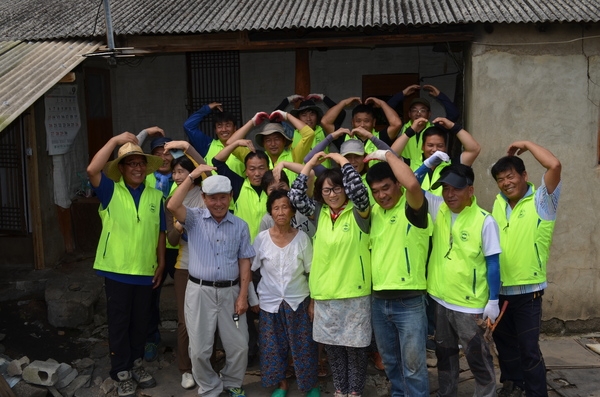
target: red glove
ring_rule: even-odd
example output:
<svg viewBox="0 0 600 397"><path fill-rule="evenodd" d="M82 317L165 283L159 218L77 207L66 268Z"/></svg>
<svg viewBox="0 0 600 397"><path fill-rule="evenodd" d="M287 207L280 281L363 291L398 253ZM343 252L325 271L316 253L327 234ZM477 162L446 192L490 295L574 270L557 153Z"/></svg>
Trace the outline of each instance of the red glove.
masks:
<svg viewBox="0 0 600 397"><path fill-rule="evenodd" d="M310 94L305 98L306 100L321 101L323 100L325 95L324 94L320 94L314 93L312 94Z"/></svg>
<svg viewBox="0 0 600 397"><path fill-rule="evenodd" d="M268 117L271 122L282 122L287 120L287 112L285 112L280 110L277 110L273 111L269 117Z"/></svg>
<svg viewBox="0 0 600 397"><path fill-rule="evenodd" d="M252 119L253 125L255 126L259 125L266 120L270 119L269 118L269 114L265 112L259 112L255 114L255 115Z"/></svg>

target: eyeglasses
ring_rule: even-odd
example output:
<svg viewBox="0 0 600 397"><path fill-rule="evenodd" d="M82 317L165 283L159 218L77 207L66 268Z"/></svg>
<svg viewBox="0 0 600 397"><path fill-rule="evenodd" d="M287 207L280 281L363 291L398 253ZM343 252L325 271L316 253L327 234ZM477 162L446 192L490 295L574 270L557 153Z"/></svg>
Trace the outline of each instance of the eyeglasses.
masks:
<svg viewBox="0 0 600 397"><path fill-rule="evenodd" d="M410 112L416 114L426 114L429 110L425 108L421 108L419 109L411 109Z"/></svg>
<svg viewBox="0 0 600 397"><path fill-rule="evenodd" d="M131 168L143 168L147 166L147 163L145 162L126 162L128 163L123 163L127 166Z"/></svg>
<svg viewBox="0 0 600 397"><path fill-rule="evenodd" d="M328 196L331 195L332 192L336 194L340 194L343 190L344 189L340 186L336 186L332 188L322 188L321 191L324 196Z"/></svg>

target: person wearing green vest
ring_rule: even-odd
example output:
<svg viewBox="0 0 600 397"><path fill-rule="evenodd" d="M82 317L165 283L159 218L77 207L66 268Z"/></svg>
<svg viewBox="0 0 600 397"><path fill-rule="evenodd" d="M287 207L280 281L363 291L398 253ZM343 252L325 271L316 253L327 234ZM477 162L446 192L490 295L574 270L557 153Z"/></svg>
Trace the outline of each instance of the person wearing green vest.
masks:
<svg viewBox="0 0 600 397"><path fill-rule="evenodd" d="M423 190L429 191L438 196L442 196L442 191L441 186L434 190L430 188L439 178L440 173L444 168L452 163L463 164L471 167L479 154L481 149L477 141L460 125L451 121L446 118L439 117L434 119L430 127L424 128L428 123L425 118L420 118L414 121L407 131L396 139L391 148L399 155L403 152L414 133L413 128L421 131L425 128L422 134L422 138L423 144L421 148L423 162L429 158L437 151L448 152L448 138L449 134L455 135L459 140L463 147L462 153L451 161L449 159L432 168L430 163L425 168L421 168L422 164L417 168L413 170L417 173L424 172L421 184ZM418 175L416 179L420 179Z"/></svg>
<svg viewBox="0 0 600 397"><path fill-rule="evenodd" d="M139 146L137 138L129 132L125 132L110 139L94 156L87 169L89 180L100 202L99 214L102 221L102 230L94 264L95 273L104 278L107 306L109 345L111 366L110 377L118 383L118 396L123 397L135 396L136 387L145 388L155 387L157 381L143 369L144 348L150 317L150 307L153 288L158 288L164 271L165 235L166 225L162 193L145 183L146 176L160 167L164 161L159 157L145 154ZM107 162L113 152L119 145L118 156L115 160Z"/></svg>
<svg viewBox="0 0 600 397"><path fill-rule="evenodd" d="M369 244L369 226L370 208L367 191L359 175L344 157L337 153L320 152L307 162L289 192L290 202L304 215L315 220L317 226L314 240L314 251L309 284L310 294L314 301L313 340L325 345L332 371L336 397L351 395L361 395L365 386L367 363L367 348L370 344L372 335L371 320L371 274ZM309 174L314 167L328 159L335 161L341 168L328 169L316 179L314 191L314 200L307 196Z"/></svg>
<svg viewBox="0 0 600 397"><path fill-rule="evenodd" d="M442 198L426 192L431 217L433 221L432 250L428 267L427 291L435 302L436 310L436 329L435 333L439 388L437 396L457 396L459 372L459 344L462 348L466 359L475 378L475 397L496 397L496 382L493 362L488 345L484 338L484 329L478 325L488 319L490 323L494 323L499 314L498 297L500 285L499 255L501 251L500 247L498 225L490 214L477 205L473 187L474 175L472 168L462 164L452 164L444 169L434 187L442 186Z"/></svg>
<svg viewBox="0 0 600 397"><path fill-rule="evenodd" d="M376 202L372 209L370 239L371 243L372 295L372 322L378 348L381 355L387 376L391 383L391 396L403 395L429 397L429 383L426 358L427 324L426 307L426 265L431 227L429 219L427 202L418 182L409 167L390 150L378 150L367 156L365 160L380 160L369 169L366 178Z"/></svg>
<svg viewBox="0 0 600 397"><path fill-rule="evenodd" d="M500 256L501 274L500 305L508 304L502 320L498 325L493 335L498 350L501 373L502 396L518 397L523 396L547 396L546 370L539 344L539 337L542 312L542 296L547 285L546 269L554 228L561 187L561 163L550 151L530 141L516 141L508 147L508 156L499 159L490 170L500 190L494 203L492 214L499 224L502 252ZM529 181L523 160L516 156L528 151L546 170L538 190Z"/></svg>
<svg viewBox="0 0 600 397"><path fill-rule="evenodd" d="M321 120L321 125L327 134L333 133L336 129L334 124L337 117L346 108L356 104L352 111L352 129L362 128L389 145L395 140L402 126L402 121L396 112L384 101L374 97L367 98L363 103L360 97L350 97L341 101L336 105L327 111ZM383 111L384 115L387 120L388 126L380 131L375 131L376 121L374 108L379 108ZM365 145L365 149L368 154L377 148L364 137L360 137ZM346 140L352 138L349 135Z"/></svg>
<svg viewBox="0 0 600 397"><path fill-rule="evenodd" d="M421 132L432 126L429 120L431 113L431 104L426 98L414 98L409 105L408 121L402 126L401 135L409 134L410 139L402 151L402 156L414 172L423 162L422 155L424 150L421 150L423 139ZM447 119L453 122L457 121L460 115L458 109L450 99L436 87L431 85L422 85L414 84L407 87L390 98L387 103L392 109L397 109L398 105L403 102L406 96L412 95L422 89L429 92L429 95L438 101L444 108ZM419 119L425 119L425 124L418 126L413 126L414 122Z"/></svg>
<svg viewBox="0 0 600 397"><path fill-rule="evenodd" d="M328 135L325 140L313 148L304 158L305 162L309 161L317 152L324 151L328 144L346 135L355 138L344 141L340 148L340 154L346 158L356 171L360 174L364 184L368 187L370 205L375 203L370 189L366 183L366 176L369 169L369 163L364 161L367 152L365 148L364 142L368 143L371 153L375 150L392 150L389 146L370 132L361 127L357 127L351 131L345 128L341 128ZM322 164L314 167L315 175L319 175L328 168Z"/></svg>
<svg viewBox="0 0 600 397"><path fill-rule="evenodd" d="M323 110L317 103L323 103L328 110L337 104L325 94L312 93L304 97L300 95L296 94L291 95L283 99L281 103L274 110L279 110L286 111L289 105L299 106L295 109L288 111L312 128L315 132L315 137L311 149L317 144L323 140L327 134L323 129L320 124L323 114ZM301 138L299 132L286 123L282 123L287 131L289 129L294 130L294 142L291 147L295 147ZM334 122L335 130L339 129L344 121L346 114L343 110L338 116ZM337 148L342 143L336 143Z"/></svg>
<svg viewBox="0 0 600 397"><path fill-rule="evenodd" d="M269 115L265 112L258 112L243 126L235 132L228 142L230 144L240 139L244 139L253 128L258 126L267 121L257 132L255 138L256 143L263 148L265 152L268 156L273 166L277 165L281 161L295 162L302 165L304 157L310 150L315 134L313 129L289 113L284 112L280 110L276 110ZM292 146L293 138L290 131L284 128L282 122L288 122L299 131L302 137L296 146ZM285 171L290 181L292 181L296 178L296 174L290 170L286 169ZM243 156L245 151L238 152Z"/></svg>
<svg viewBox="0 0 600 397"><path fill-rule="evenodd" d="M240 139L227 146L213 158L213 163L217 170L218 174L228 177L232 185L232 194L234 205L233 214L244 220L249 225L251 244L259 231L260 222L266 212L266 204L267 196L261 186L262 177L269 168L269 157L262 151L254 149L253 143L250 140ZM226 161L233 151L241 147L249 152L245 157L245 178L240 177L228 167Z"/></svg>
<svg viewBox="0 0 600 397"><path fill-rule="evenodd" d="M203 106L189 117L184 124L184 130L191 144L205 160L208 165L213 165L212 160L216 154L222 150L227 144L227 140L232 136L236 129L237 122L235 116L228 112L224 112L222 103L217 102L213 102ZM244 177L244 170L243 159L241 160L235 156L231 156L227 162L229 168L241 176ZM204 133L200 128L200 124L204 118L212 114L213 120L215 139Z"/></svg>

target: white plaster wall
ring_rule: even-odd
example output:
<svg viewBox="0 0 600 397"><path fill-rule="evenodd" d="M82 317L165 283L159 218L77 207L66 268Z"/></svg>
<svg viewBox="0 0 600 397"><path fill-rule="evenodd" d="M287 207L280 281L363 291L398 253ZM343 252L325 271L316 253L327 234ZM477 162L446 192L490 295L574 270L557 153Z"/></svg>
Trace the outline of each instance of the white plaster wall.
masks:
<svg viewBox="0 0 600 397"><path fill-rule="evenodd" d="M144 58L140 58L141 63L128 65L120 62L115 69L111 69L113 121L114 133L118 134L124 131L128 131L136 134L144 128L156 125L164 129L166 134L175 139L184 139L185 135L182 126L188 115L186 107L187 97L186 84L186 67L185 54L177 54ZM143 147L148 148L147 142Z"/></svg>
<svg viewBox="0 0 600 397"><path fill-rule="evenodd" d="M585 320L600 317L600 310L597 304L600 300L599 280L600 276L598 227L600 215L598 152L600 85L600 39L577 40L582 37L600 34L598 26L588 30L579 25L563 25L553 24L542 34L533 26L495 25L493 33L478 32L467 61L468 67L465 80L466 113L467 127L482 146L482 152L474 166L476 174L476 192L480 205L490 210L498 189L489 172L494 162L504 155L509 144L516 140L531 140L549 149L561 160L563 184L558 216L548 269L549 286L544 297L544 319ZM525 162L530 181L539 186L544 169L527 153L522 156ZM540 43L525 46L516 43Z"/></svg>
<svg viewBox="0 0 600 397"><path fill-rule="evenodd" d="M457 68L453 60L444 53L432 52L432 46L395 47L368 49L332 49L324 51L313 50L309 53L311 92L326 94L335 101L352 96L362 96L362 76L374 74L418 73L423 77L447 74L451 75L426 78L422 84L433 84L450 97L454 97L456 74ZM271 111L285 97L294 93L295 83L295 51L277 51L275 52L250 52L241 54L241 88L243 99L243 116L247 121L258 111ZM443 114L443 109L435 100L431 100L434 115ZM345 123L348 127L351 119L347 116ZM421 96L428 97L428 92L422 91Z"/></svg>

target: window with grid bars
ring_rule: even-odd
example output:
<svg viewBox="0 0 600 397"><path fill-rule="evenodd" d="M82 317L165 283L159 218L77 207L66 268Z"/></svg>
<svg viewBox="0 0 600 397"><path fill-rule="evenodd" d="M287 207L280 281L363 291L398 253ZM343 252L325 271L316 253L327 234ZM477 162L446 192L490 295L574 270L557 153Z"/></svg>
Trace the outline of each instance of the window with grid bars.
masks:
<svg viewBox="0 0 600 397"><path fill-rule="evenodd" d="M23 131L22 118L20 117L0 132L0 233L7 234L24 234L28 232L27 225L26 202L25 196L24 175L25 169L23 155Z"/></svg>
<svg viewBox="0 0 600 397"><path fill-rule="evenodd" d="M240 60L238 51L212 51L208 52L201 52L187 53L188 93L189 115L204 105L213 102L219 102L223 104L224 111L231 112L235 117L239 127L242 122L240 83ZM207 117L200 124L201 130L215 138L211 117Z"/></svg>

